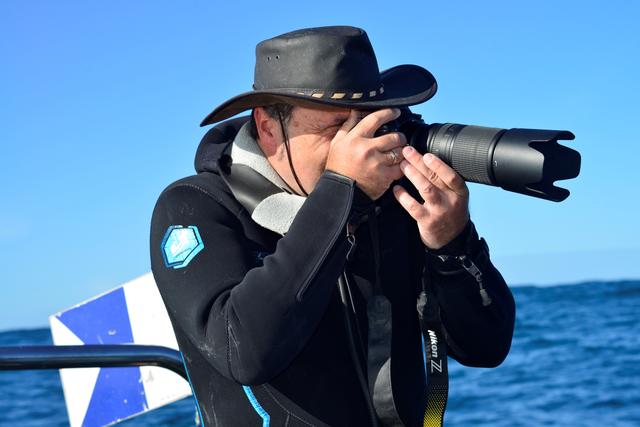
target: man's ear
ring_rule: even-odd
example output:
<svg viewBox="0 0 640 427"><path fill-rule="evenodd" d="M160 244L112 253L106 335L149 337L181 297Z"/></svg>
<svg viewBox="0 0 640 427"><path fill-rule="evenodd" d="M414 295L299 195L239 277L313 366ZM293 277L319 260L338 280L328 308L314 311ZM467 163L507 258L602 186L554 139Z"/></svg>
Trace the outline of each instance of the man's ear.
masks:
<svg viewBox="0 0 640 427"><path fill-rule="evenodd" d="M275 149L282 143L282 137L278 121L268 115L264 108L260 107L256 107L253 111L253 115L258 136L258 141L261 147L267 156L268 156L277 150Z"/></svg>

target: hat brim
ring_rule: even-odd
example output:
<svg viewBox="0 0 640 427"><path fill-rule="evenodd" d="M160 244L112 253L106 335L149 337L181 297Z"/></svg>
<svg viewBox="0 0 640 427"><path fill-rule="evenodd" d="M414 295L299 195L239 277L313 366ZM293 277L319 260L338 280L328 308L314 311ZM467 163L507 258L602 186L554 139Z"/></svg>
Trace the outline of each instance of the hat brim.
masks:
<svg viewBox="0 0 640 427"><path fill-rule="evenodd" d="M238 95L224 102L205 117L199 126L204 126L224 120L252 108L279 103L293 103L303 105L315 106L319 105L364 109L411 106L424 102L431 98L437 91L437 84L433 75L427 70L419 66L406 64L393 67L380 73L381 82L384 88L384 93L372 98L348 99L314 98L296 93L294 89L255 90Z"/></svg>

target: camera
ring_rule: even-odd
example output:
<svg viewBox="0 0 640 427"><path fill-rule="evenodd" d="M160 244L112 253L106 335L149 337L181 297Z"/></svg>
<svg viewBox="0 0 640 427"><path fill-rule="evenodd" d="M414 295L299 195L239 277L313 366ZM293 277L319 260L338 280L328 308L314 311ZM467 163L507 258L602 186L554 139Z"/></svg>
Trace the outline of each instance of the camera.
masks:
<svg viewBox="0 0 640 427"><path fill-rule="evenodd" d="M421 153L432 153L444 161L467 181L501 187L506 190L530 196L558 202L565 200L571 193L566 189L554 186L554 181L578 177L580 169L581 158L578 152L558 143L558 140L574 140L574 135L570 131L562 130L522 129L517 128L505 129L450 123L437 123L427 124L421 119L421 115L413 113L407 108L402 108L400 116L395 120L387 123L378 129L376 136L391 132L403 132L409 144Z"/></svg>

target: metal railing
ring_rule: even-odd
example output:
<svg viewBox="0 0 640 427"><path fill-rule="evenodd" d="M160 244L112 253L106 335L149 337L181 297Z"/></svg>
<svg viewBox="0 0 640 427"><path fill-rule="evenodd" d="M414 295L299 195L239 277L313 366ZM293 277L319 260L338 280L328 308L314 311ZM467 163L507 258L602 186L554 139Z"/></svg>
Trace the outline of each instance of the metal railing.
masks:
<svg viewBox="0 0 640 427"><path fill-rule="evenodd" d="M160 346L130 345L81 345L59 346L22 346L0 347L0 370L31 370L54 369L100 367L155 366L168 369L188 380L181 353L170 348Z"/></svg>

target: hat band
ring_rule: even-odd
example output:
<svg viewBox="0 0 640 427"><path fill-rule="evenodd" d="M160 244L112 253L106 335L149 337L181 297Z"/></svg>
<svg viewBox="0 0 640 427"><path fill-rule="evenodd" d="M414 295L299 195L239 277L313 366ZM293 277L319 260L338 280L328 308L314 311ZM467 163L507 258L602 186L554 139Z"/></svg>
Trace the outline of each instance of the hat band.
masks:
<svg viewBox="0 0 640 427"><path fill-rule="evenodd" d="M309 97L313 99L321 99L328 100L326 99L339 100L358 100L376 98L384 93L384 86L382 85L378 88L373 90L354 92L341 90L337 91L313 89L294 89L296 94Z"/></svg>

